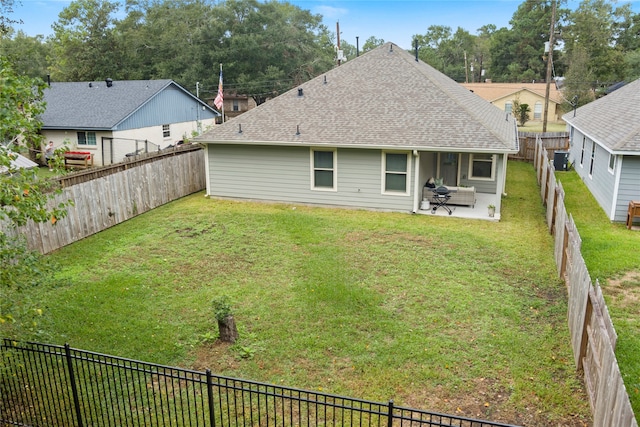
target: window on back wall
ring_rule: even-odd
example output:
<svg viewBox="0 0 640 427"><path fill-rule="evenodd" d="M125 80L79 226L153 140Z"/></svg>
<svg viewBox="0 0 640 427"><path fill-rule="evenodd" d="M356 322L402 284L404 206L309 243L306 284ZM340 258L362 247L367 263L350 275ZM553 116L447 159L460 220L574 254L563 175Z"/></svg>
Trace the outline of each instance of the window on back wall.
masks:
<svg viewBox="0 0 640 427"><path fill-rule="evenodd" d="M609 155L609 162L608 169L610 173L614 173L615 169L616 157L611 152Z"/></svg>
<svg viewBox="0 0 640 427"><path fill-rule="evenodd" d="M595 154L596 146L595 142L592 141L592 146L590 162L589 175L590 176L594 175L593 174L594 165L595 159Z"/></svg>
<svg viewBox="0 0 640 427"><path fill-rule="evenodd" d="M234 99L233 102L233 111L240 111L239 102L237 99Z"/></svg>
<svg viewBox="0 0 640 427"><path fill-rule="evenodd" d="M583 167L584 163L585 146L586 142L586 139L583 135L582 143L580 161L580 166Z"/></svg>
<svg viewBox="0 0 640 427"><path fill-rule="evenodd" d="M387 153L383 153L384 181L384 193L395 193L408 194L409 166L408 161L409 157L407 153Z"/></svg>
<svg viewBox="0 0 640 427"><path fill-rule="evenodd" d="M168 124L164 124L166 125L162 125L163 138L168 138L171 136L170 131L170 125Z"/></svg>
<svg viewBox="0 0 640 427"><path fill-rule="evenodd" d="M470 154L469 171L469 179L494 181L495 177L496 161L496 156L491 154Z"/></svg>
<svg viewBox="0 0 640 427"><path fill-rule="evenodd" d="M97 145L96 142L96 136L95 132L86 132L82 131L84 132L77 132L78 145L89 145L93 146Z"/></svg>
<svg viewBox="0 0 640 427"><path fill-rule="evenodd" d="M312 188L318 190L323 190L336 191L336 150L312 150L311 152L312 160Z"/></svg>
<svg viewBox="0 0 640 427"><path fill-rule="evenodd" d="M540 120L542 117L542 112L543 110L541 101L537 101L534 106L534 120Z"/></svg>
<svg viewBox="0 0 640 427"><path fill-rule="evenodd" d="M511 113L513 105L511 101L507 101L505 104L505 112L507 113Z"/></svg>

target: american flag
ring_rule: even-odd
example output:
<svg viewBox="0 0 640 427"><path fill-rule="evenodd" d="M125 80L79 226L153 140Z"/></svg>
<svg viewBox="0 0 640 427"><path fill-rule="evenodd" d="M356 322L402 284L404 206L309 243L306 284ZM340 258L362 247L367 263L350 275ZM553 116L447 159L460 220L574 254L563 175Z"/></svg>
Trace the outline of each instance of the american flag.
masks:
<svg viewBox="0 0 640 427"><path fill-rule="evenodd" d="M223 84L222 67L222 63L220 66L220 73L218 91L216 98L214 100L214 104L219 110L222 108L223 104Z"/></svg>

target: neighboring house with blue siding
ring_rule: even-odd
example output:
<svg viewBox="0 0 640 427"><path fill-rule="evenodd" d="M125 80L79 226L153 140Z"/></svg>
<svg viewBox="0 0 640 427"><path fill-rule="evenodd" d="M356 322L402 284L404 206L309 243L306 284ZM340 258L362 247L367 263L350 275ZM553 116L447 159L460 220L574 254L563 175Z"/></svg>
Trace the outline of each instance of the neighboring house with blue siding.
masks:
<svg viewBox="0 0 640 427"><path fill-rule="evenodd" d="M626 221L629 202L640 200L640 78L603 97L564 115L563 119L567 122L570 135L570 159L576 171L607 215L611 221Z"/></svg>
<svg viewBox="0 0 640 427"><path fill-rule="evenodd" d="M393 43L386 43L214 128L195 140L206 145L207 195L215 197L326 205L407 212L420 211L424 183L431 177L442 178L448 187L474 187L477 192L493 195L498 212L505 185L508 154L518 152L517 127L514 118L479 97Z"/></svg>
<svg viewBox="0 0 640 427"><path fill-rule="evenodd" d="M42 133L46 141L53 141L56 148L66 142L72 151L86 151L92 153L95 165L106 165L122 161L129 154L159 150L175 144L184 138L192 138L213 126L219 113L171 80L143 80L121 81L108 79L101 82L53 82L44 90L45 111L41 118L43 122Z"/></svg>

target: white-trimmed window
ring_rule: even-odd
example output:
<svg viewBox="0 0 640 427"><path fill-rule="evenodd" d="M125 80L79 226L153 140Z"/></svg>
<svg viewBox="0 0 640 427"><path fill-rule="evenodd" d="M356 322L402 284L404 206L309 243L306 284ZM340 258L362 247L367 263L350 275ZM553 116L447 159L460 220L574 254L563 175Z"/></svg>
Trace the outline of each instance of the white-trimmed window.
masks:
<svg viewBox="0 0 640 427"><path fill-rule="evenodd" d="M169 138L171 135L170 130L170 126L169 124L166 124L162 125L163 138Z"/></svg>
<svg viewBox="0 0 640 427"><path fill-rule="evenodd" d="M505 112L507 113L511 113L513 108L513 104L512 101L507 101L505 104Z"/></svg>
<svg viewBox="0 0 640 427"><path fill-rule="evenodd" d="M408 194L409 184L409 153L389 152L383 152L383 193Z"/></svg>
<svg viewBox="0 0 640 427"><path fill-rule="evenodd" d="M543 109L542 102L537 100L534 106L534 120L541 120L542 118L542 113Z"/></svg>
<svg viewBox="0 0 640 427"><path fill-rule="evenodd" d="M484 180L491 181L495 180L496 160L496 156L491 154L481 154L477 153L470 155L469 170L469 174L468 172L469 179L478 180Z"/></svg>
<svg viewBox="0 0 640 427"><path fill-rule="evenodd" d="M594 165L595 161L595 156L596 146L595 142L592 141L590 164L589 171L589 176L592 176L593 174Z"/></svg>
<svg viewBox="0 0 640 427"><path fill-rule="evenodd" d="M78 145L81 146L79 145L87 146L85 145L95 146L97 145L96 140L96 133L94 132L87 132L81 131L83 132L77 132Z"/></svg>
<svg viewBox="0 0 640 427"><path fill-rule="evenodd" d="M609 159L608 168L609 172L613 174L615 170L616 158L615 154L609 153Z"/></svg>
<svg viewBox="0 0 640 427"><path fill-rule="evenodd" d="M584 163L585 146L586 142L586 137L583 136L582 143L581 153L580 160L580 166L583 167Z"/></svg>
<svg viewBox="0 0 640 427"><path fill-rule="evenodd" d="M331 150L317 150L311 149L312 178L312 189L319 190L336 191L337 154L335 149Z"/></svg>
<svg viewBox="0 0 640 427"><path fill-rule="evenodd" d="M240 111L240 107L239 102L237 99L233 99L233 103L232 110L235 111Z"/></svg>

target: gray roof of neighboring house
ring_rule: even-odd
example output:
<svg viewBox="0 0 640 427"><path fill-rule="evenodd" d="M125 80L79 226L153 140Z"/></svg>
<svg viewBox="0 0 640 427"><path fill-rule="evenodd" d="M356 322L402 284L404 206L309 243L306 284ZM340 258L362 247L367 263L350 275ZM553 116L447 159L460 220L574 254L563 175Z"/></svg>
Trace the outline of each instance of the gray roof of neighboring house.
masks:
<svg viewBox="0 0 640 427"><path fill-rule="evenodd" d="M640 153L640 78L622 87L607 95L581 107L575 111L575 118L573 111L564 115L563 119L568 123L590 138L613 151L620 152Z"/></svg>
<svg viewBox="0 0 640 427"><path fill-rule="evenodd" d="M106 81L88 82L53 82L44 92L44 99L46 103L46 110L42 116L43 124L43 129L83 129L110 130L134 113L157 94L170 85L174 85L190 96L193 96L170 79L162 80L114 80L111 87L107 87Z"/></svg>
<svg viewBox="0 0 640 427"><path fill-rule="evenodd" d="M341 65L211 130L197 139L202 142L262 144L294 144L415 149L502 152L517 151L517 128L513 118L422 61L416 61L413 55L391 43L387 43Z"/></svg>

